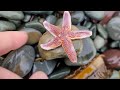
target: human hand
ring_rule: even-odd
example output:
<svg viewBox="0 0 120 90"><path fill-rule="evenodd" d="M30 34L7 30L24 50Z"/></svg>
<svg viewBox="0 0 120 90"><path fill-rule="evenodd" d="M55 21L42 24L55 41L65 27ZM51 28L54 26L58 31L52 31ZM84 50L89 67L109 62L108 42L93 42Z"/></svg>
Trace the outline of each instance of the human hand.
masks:
<svg viewBox="0 0 120 90"><path fill-rule="evenodd" d="M12 50L18 49L19 48L25 44L27 42L28 38L27 33L22 31L7 31L5 32L0 32L0 56L5 54L11 51ZM14 73L2 67L0 67L0 79L23 79L21 77ZM39 71L35 73L28 79L48 79L47 75L43 72Z"/></svg>

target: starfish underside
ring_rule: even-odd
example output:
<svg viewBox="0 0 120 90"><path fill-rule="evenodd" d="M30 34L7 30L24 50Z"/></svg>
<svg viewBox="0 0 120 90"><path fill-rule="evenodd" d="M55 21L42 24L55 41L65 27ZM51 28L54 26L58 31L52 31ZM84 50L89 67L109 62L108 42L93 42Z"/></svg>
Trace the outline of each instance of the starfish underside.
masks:
<svg viewBox="0 0 120 90"><path fill-rule="evenodd" d="M78 39L86 38L91 36L92 34L92 32L87 30L81 30L71 31L71 17L69 12L67 11L65 11L63 17L63 22L61 30L59 27L58 27L49 23L46 21L43 22L44 27L54 36L54 39L53 39L47 43L46 44L42 44L40 45L41 47L42 48L46 50L49 50L54 49L60 46L62 46L67 55L71 62L75 63L76 61L77 63L77 55L71 40Z"/></svg>

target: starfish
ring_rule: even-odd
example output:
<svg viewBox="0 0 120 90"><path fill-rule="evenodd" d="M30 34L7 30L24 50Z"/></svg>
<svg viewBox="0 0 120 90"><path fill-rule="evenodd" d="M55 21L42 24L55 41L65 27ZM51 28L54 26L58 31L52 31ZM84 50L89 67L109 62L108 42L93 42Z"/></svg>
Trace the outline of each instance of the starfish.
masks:
<svg viewBox="0 0 120 90"><path fill-rule="evenodd" d="M46 21L43 22L44 27L54 36L54 37L55 38L50 41L44 44L42 44L40 45L42 49L49 50L54 49L62 45L63 48L68 57L72 63L77 63L77 56L76 52L72 43L72 40L76 39L80 39L90 37L92 34L92 32L87 30L78 30L72 31L71 28L71 17L69 12L67 11L65 11L63 15L63 19L62 28L60 28L56 26L51 24Z"/></svg>

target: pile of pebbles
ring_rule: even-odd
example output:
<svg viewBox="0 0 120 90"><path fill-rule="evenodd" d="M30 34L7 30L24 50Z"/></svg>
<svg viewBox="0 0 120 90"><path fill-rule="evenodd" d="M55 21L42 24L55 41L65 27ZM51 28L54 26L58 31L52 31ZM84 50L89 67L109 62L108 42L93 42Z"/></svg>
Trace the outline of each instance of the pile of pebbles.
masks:
<svg viewBox="0 0 120 90"><path fill-rule="evenodd" d="M100 55L102 54L105 56L104 61L107 67L108 68L113 70L113 72L110 78L111 79L120 79L120 48L120 15L119 11L115 12L116 11L70 11L72 23L72 29L78 29L80 30L85 29L89 29L93 33L91 37L80 40L77 40L73 41L73 43L77 53L78 61L76 64L70 62L70 61L61 47L48 51L41 49L40 44L43 43L48 42L46 41L51 40L52 36L50 33L46 32L47 31L44 27L43 25L43 21L46 20L50 23L56 25L56 26L60 26L62 22L63 11L0 11L0 32L11 31L26 31L28 34L29 38L26 44L20 48L16 50L10 52L0 57L0 66L1 66L15 73L24 78L28 78L34 73L38 71L42 71L46 73L48 75L49 79L62 79L69 75L74 71L80 67L86 65L94 59L96 55Z"/></svg>

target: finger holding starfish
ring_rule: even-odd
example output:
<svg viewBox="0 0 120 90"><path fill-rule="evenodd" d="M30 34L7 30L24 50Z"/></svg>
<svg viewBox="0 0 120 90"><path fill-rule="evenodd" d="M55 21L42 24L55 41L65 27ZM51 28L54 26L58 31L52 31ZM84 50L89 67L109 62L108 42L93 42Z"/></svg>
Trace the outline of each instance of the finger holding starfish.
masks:
<svg viewBox="0 0 120 90"><path fill-rule="evenodd" d="M77 63L77 54L75 50L73 45L72 40L79 39L81 39L89 37L92 35L92 32L88 30L80 30L72 31L71 28L71 17L69 12L67 11L65 11L63 17L63 19L62 28L60 28L56 26L51 24L46 21L43 22L44 27L54 36L54 39L53 39L47 43L43 44L40 45L42 49L49 50L54 49L60 46L62 46L68 57L72 63Z"/></svg>

